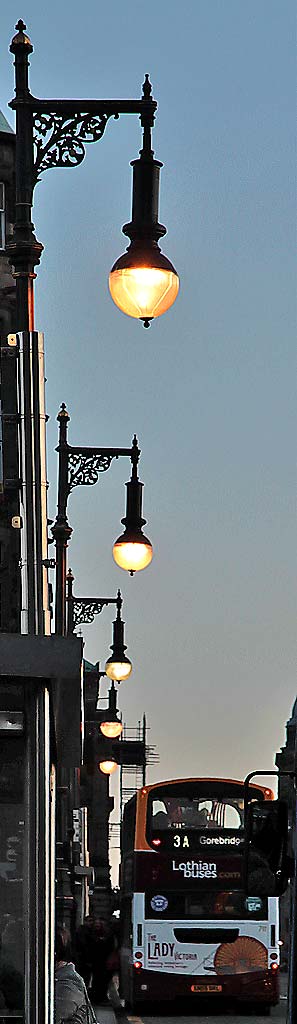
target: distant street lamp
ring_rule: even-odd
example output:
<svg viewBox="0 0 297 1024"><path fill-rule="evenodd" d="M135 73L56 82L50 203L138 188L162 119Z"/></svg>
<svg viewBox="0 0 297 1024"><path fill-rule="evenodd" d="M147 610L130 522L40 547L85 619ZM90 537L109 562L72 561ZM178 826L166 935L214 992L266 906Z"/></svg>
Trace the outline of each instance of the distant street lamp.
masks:
<svg viewBox="0 0 297 1024"><path fill-rule="evenodd" d="M100 729L105 738L112 739L118 738L122 734L123 728L122 722L118 717L118 712L116 698L116 692L114 682L113 680L108 695L108 708L100 714L104 716L100 723Z"/></svg>
<svg viewBox="0 0 297 1024"><path fill-rule="evenodd" d="M132 472L130 481L126 483L127 490L126 515L121 521L125 527L124 533L119 536L113 547L113 557L117 564L123 569L130 572L130 575L147 567L151 562L153 555L153 550L151 542L142 532L142 527L147 522L142 517L142 494L143 484L138 480L137 470L139 455L135 436L132 445Z"/></svg>
<svg viewBox="0 0 297 1024"><path fill-rule="evenodd" d="M107 758L102 755L102 760L98 760L98 766L100 770L103 774L110 775L114 773L118 769L118 764L111 752Z"/></svg>
<svg viewBox="0 0 297 1024"><path fill-rule="evenodd" d="M126 646L124 643L124 623L121 618L121 612L122 600L120 592L118 590L117 603L117 617L113 624L113 643L111 647L113 653L106 662L105 669L107 676L114 681L122 681L128 679L132 671L132 665L130 661L125 655Z"/></svg>
<svg viewBox="0 0 297 1024"><path fill-rule="evenodd" d="M123 602L119 589L116 598L102 597L76 597L73 593L73 587L74 577L70 568L66 576L67 591L66 599L68 610L68 620L67 633L71 634L78 625L94 621L95 615L100 614L103 608L111 604L117 604L117 617L113 624L113 643L111 647L113 654L106 662L105 673L109 678L117 682L121 682L129 677L132 671L132 663L125 655L126 647L124 640L124 623L121 617L121 610Z"/></svg>
<svg viewBox="0 0 297 1024"><path fill-rule="evenodd" d="M142 526L145 522L141 515L142 507L142 492L143 484L138 480L137 471L140 452L135 434L131 448L109 448L70 446L67 440L67 430L70 417L63 402L57 418L59 423L59 443L57 449L59 455L58 478L58 510L56 520L52 528L52 532L56 547L56 602L55 631L60 635L65 635L66 629L66 564L67 548L72 532L67 516L67 506L69 494L73 488L79 485L92 485L97 482L101 473L109 469L113 459L128 455L132 464L131 480L127 484L127 499L126 516L122 521L126 526L125 533L115 542L113 553L116 562L132 574L150 564L153 553L151 542L142 534Z"/></svg>
<svg viewBox="0 0 297 1024"><path fill-rule="evenodd" d="M87 735L84 747L84 762L94 767L95 763L98 769L107 775L116 770L119 760L115 753L113 741L121 736L123 726L118 714L115 685L113 681L108 694L108 707L102 710L98 709L98 702L102 699L99 695L100 691L100 679L107 674L103 671L99 671L99 662L96 667L97 677L97 686L90 694L88 686L85 695L85 704ZM90 713L90 705L92 705L92 710Z"/></svg>

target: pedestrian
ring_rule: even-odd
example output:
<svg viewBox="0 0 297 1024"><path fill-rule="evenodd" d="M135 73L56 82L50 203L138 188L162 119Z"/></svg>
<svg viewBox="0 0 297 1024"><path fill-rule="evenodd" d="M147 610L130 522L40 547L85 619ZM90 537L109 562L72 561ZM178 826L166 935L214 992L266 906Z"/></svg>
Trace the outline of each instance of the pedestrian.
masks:
<svg viewBox="0 0 297 1024"><path fill-rule="evenodd" d="M118 964L118 956L116 964L114 956L116 944L113 930L109 922L101 918L89 917L78 929L76 937L76 965L83 977L90 993L92 1000L95 1004L105 1002L107 998L108 988L113 976L116 972Z"/></svg>
<svg viewBox="0 0 297 1024"><path fill-rule="evenodd" d="M107 967L110 975L107 992L107 996L110 1003L115 1012L123 1009L124 1003L119 994L120 953L120 934L121 934L119 917L113 915L110 921L110 925L113 936L114 948L107 960Z"/></svg>
<svg viewBox="0 0 297 1024"><path fill-rule="evenodd" d="M70 934L66 928L58 928L56 935L55 964L55 1024L92 1024L96 1024L96 1017L90 1002L84 980L77 972L72 959Z"/></svg>

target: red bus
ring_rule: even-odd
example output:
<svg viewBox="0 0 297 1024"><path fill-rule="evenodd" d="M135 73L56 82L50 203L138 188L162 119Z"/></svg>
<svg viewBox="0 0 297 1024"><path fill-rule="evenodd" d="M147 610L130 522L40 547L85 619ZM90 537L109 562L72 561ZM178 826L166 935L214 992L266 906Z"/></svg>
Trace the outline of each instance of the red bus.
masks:
<svg viewBox="0 0 297 1024"><path fill-rule="evenodd" d="M158 783L141 788L125 805L122 830L121 891L121 928L122 934L120 984L121 995L129 1007L187 996L196 1004L204 997L220 1003L226 997L259 1007L263 1013L278 1002L278 977L279 955L278 932L278 899L274 897L246 895L243 889L244 800L243 781L208 778L191 778ZM273 792L265 787L250 784L249 797L255 800L273 800Z"/></svg>

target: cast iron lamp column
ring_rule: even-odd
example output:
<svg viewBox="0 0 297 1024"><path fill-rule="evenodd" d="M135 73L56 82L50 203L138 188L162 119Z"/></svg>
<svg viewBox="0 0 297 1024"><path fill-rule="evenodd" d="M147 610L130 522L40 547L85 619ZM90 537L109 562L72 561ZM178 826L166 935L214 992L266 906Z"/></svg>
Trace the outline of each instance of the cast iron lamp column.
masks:
<svg viewBox="0 0 297 1024"><path fill-rule="evenodd" d="M100 448L69 446L67 439L67 430L70 417L63 402L57 418L59 423L59 443L57 449L59 455L58 476L58 514L52 532L56 547L56 598L55 633L64 636L66 631L66 568L67 548L72 532L67 516L67 506L69 494L73 488L79 485L93 485L98 481L100 473L108 470L113 460L123 456L128 456L132 464L132 473L131 480L127 485L127 503L126 518L121 522L126 523L126 531L116 542L114 548L114 559L121 565L115 551L119 545L123 564L121 566L131 573L143 568L150 563L153 552L151 542L142 534L142 526L145 522L141 515L142 492L143 484L138 480L137 469L140 452L135 434L131 448ZM126 552L126 565L124 563Z"/></svg>

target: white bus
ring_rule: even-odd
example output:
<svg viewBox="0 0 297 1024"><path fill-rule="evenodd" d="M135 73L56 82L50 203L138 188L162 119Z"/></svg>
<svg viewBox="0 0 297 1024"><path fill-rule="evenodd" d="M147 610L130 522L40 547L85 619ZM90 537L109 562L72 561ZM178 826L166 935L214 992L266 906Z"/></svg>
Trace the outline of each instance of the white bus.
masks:
<svg viewBox="0 0 297 1024"><path fill-rule="evenodd" d="M262 1013L278 1002L278 969L279 965L278 898L246 895L243 890L244 803L242 781L198 778L160 783L143 787L125 806L122 833L121 890L121 995L130 1006L189 997L196 1006L204 998L218 1002L229 999L260 1008ZM273 792L265 787L251 785L250 790L256 800L272 800Z"/></svg>

